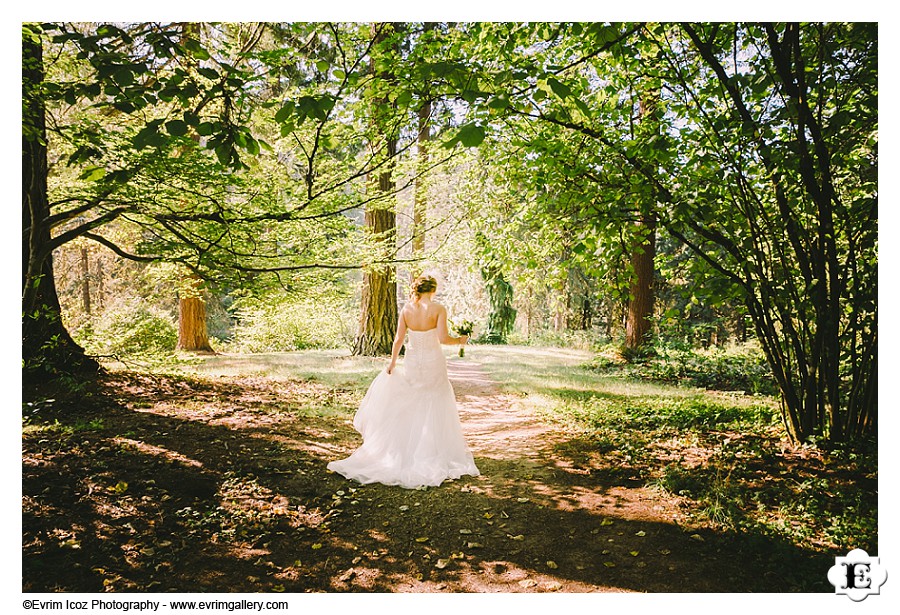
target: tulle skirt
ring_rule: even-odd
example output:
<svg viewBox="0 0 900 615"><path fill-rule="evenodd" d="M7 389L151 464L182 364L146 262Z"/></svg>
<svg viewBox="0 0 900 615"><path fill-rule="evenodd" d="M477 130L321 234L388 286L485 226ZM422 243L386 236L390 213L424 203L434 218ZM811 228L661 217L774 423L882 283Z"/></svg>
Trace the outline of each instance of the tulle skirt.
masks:
<svg viewBox="0 0 900 615"><path fill-rule="evenodd" d="M453 389L446 375L446 365L441 355L441 363L424 370L415 368L416 377L410 377L410 372L401 365L396 367L392 374L383 371L374 379L354 418L354 427L362 436L363 444L347 458L329 463L328 469L364 484L377 483L412 488L440 485L443 481L467 475L475 476L480 474L463 436Z"/></svg>

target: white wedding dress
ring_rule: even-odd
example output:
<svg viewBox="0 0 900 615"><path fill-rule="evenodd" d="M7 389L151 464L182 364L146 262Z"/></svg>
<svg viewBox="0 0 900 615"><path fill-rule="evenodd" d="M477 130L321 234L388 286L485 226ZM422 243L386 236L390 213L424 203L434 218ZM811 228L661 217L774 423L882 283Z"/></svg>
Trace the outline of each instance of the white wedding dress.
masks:
<svg viewBox="0 0 900 615"><path fill-rule="evenodd" d="M453 389L448 379L446 362L435 327L425 331L409 330L404 360L389 375L385 369L372 382L354 418L354 427L362 436L363 444L347 458L329 463L328 469L364 484L376 483L412 488L440 485L444 481L466 475L477 476L479 471L463 436Z"/></svg>

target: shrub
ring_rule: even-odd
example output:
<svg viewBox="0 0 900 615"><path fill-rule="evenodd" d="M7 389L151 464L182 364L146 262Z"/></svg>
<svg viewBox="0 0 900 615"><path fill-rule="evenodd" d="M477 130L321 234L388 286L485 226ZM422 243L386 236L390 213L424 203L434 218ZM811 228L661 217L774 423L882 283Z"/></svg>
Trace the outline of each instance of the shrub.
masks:
<svg viewBox="0 0 900 615"><path fill-rule="evenodd" d="M660 344L640 357L640 361L624 365L610 357L608 353L602 354L590 364L590 368L598 372L624 371L633 377L650 380L718 390L741 391L755 394L778 395L778 388L764 355L756 343L699 349L678 345Z"/></svg>
<svg viewBox="0 0 900 615"><path fill-rule="evenodd" d="M163 311L140 302L135 301L121 304L108 310L95 322L84 326L76 332L75 337L83 345L89 354L102 355L142 355L168 353L173 352L177 344L178 336L177 325L172 317Z"/></svg>
<svg viewBox="0 0 900 615"><path fill-rule="evenodd" d="M229 346L232 350L246 352L274 352L293 351L312 348L335 348L346 344L349 329L348 312L341 297L313 297L268 302L258 299L249 299L241 302L235 312L237 320Z"/></svg>

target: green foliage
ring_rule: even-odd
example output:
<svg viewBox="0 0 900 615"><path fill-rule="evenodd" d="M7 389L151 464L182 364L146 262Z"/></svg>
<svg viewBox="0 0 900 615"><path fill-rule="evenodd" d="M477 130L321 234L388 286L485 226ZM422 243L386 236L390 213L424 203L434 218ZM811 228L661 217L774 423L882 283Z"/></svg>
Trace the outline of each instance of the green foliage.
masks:
<svg viewBox="0 0 900 615"><path fill-rule="evenodd" d="M510 344L540 347L553 347L591 351L599 351L607 348L609 342L595 330L580 330L566 329L559 331L543 328L532 332L528 338L519 333L511 333L507 339Z"/></svg>
<svg viewBox="0 0 900 615"><path fill-rule="evenodd" d="M843 552L859 545L872 550L877 544L877 455L874 448L825 450L807 444L792 450L779 427L779 406L774 398L692 390L625 377L624 371L598 373L586 363L572 364L585 354L563 349L481 347L479 360L503 387L516 394L524 406L582 436L590 453L583 453L582 464L598 464L597 472L621 479L642 479L650 486L682 499L682 511L720 528L784 540L786 544L809 545L813 540L833 543ZM611 345L607 351L607 364L618 364Z"/></svg>
<svg viewBox="0 0 900 615"><path fill-rule="evenodd" d="M178 339L177 325L171 315L141 301L129 301L106 311L96 323L88 323L74 333L75 337L81 341L89 354L102 355L120 355L124 357L136 357L148 355L162 355L174 352Z"/></svg>
<svg viewBox="0 0 900 615"><path fill-rule="evenodd" d="M320 293L313 296L286 295L282 296L270 295L260 299L240 299L233 308L236 320L228 346L230 350L241 352L266 352L293 351L312 348L336 348L345 346L349 340L351 324L345 296Z"/></svg>
<svg viewBox="0 0 900 615"><path fill-rule="evenodd" d="M739 391L754 394L777 395L779 391L766 358L757 343L736 344L702 349L660 340L640 361L631 361L627 366L619 360L617 347L609 346L592 362L591 368L599 373L620 373L635 378L702 388L729 391Z"/></svg>
<svg viewBox="0 0 900 615"><path fill-rule="evenodd" d="M781 464L778 454L759 439L743 438L723 442L705 465L687 465L682 462L668 464L661 468L649 482L650 486L696 501L698 514L718 526L734 530L759 532L764 535L779 536L797 543L807 543L817 535L837 545L874 549L877 544L877 517L873 512L877 507L869 476L874 476L877 467L871 460L851 462L859 478L857 482L838 481L837 477L821 478L808 474L793 480L774 477L760 482L760 469L753 460L765 461L764 470L770 473Z"/></svg>

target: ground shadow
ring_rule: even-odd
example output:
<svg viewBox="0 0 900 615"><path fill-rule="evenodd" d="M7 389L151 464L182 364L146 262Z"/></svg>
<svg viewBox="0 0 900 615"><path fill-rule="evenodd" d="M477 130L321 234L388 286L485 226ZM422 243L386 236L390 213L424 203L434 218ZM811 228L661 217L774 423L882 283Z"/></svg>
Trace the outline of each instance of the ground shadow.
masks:
<svg viewBox="0 0 900 615"><path fill-rule="evenodd" d="M353 430L342 421L275 412L265 400L249 405L239 386L188 383L169 392L154 388L146 403L127 406L110 399L59 413L60 429L25 438L23 474L23 591L279 592L330 591L361 592L518 591L757 592L830 591L826 575L835 555L803 549L763 534L713 533L629 516L627 504L615 506L622 477L542 466L538 459L477 458L483 476L452 481L437 489L408 490L380 485L359 486L324 469L327 462L346 453L353 444ZM208 397L211 415L185 419L175 414L178 400ZM610 499L602 510L581 507L575 492ZM102 428L84 428L85 418L102 419Z"/></svg>

